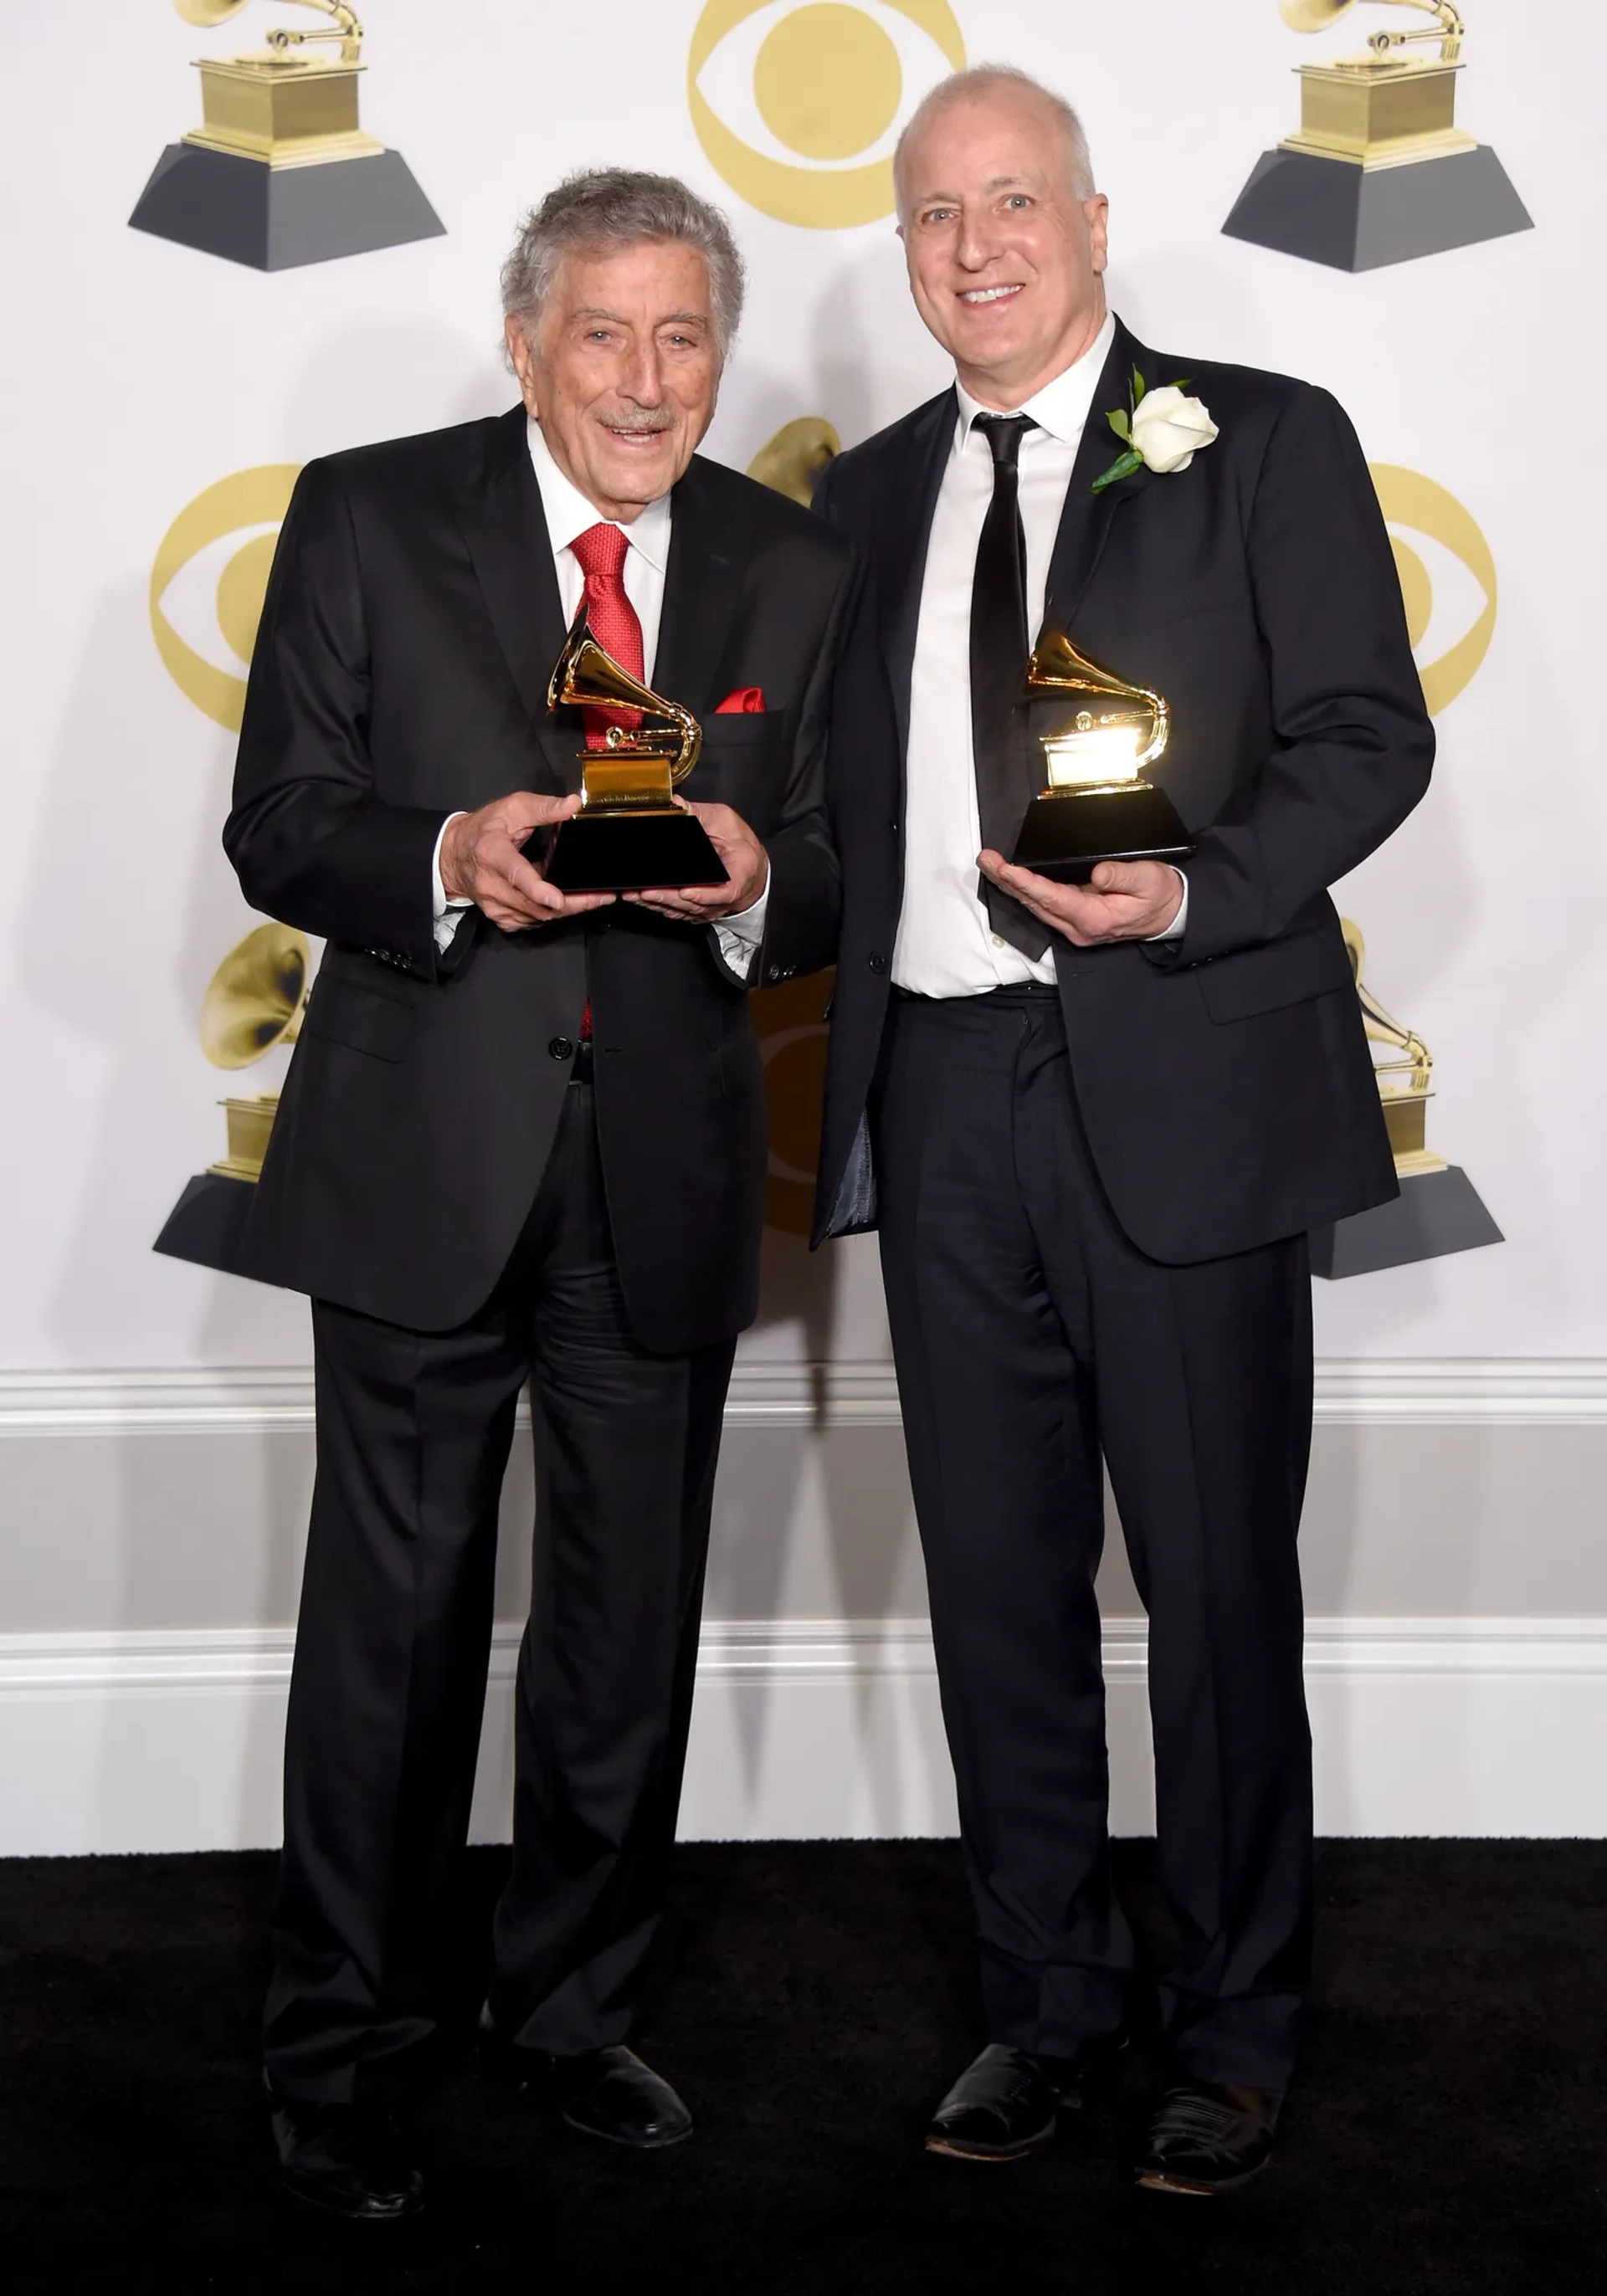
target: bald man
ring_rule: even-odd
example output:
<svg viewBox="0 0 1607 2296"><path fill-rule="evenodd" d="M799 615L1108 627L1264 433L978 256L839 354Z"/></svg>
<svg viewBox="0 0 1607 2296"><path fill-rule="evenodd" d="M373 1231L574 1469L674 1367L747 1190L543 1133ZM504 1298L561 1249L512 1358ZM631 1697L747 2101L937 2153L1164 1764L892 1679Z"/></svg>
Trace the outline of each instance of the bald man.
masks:
<svg viewBox="0 0 1607 2296"><path fill-rule="evenodd" d="M1312 1359L1306 1232L1393 1196L1395 1174L1331 885L1372 853L1424 793L1433 751L1386 531L1354 431L1326 392L1285 378L1150 350L1107 308L1108 215L1075 113L1022 74L986 68L942 84L911 120L897 155L900 226L916 308L955 364L953 387L830 466L816 505L873 561L884 676L858 693L834 801L845 890L816 1239L877 1227L981 1955L987 2045L937 2109L927 2143L945 2156L1014 2161L1043 2147L1128 2024L1133 1947L1111 1890L1097 1571L1108 1468L1149 1628L1160 1862L1181 1943L1161 1989L1169 2069L1137 2169L1151 2188L1225 2192L1265 2165L1293 2066L1311 1960L1311 1781L1296 1541L1310 1440ZM1029 645L1046 627L1173 706L1174 735L1159 776L1193 839L1188 858L1102 862L1083 885L1011 865L1018 830L1047 775L1023 694ZM1138 378L1167 418L1150 459L1096 489L1123 446L1107 419L1131 414Z"/></svg>

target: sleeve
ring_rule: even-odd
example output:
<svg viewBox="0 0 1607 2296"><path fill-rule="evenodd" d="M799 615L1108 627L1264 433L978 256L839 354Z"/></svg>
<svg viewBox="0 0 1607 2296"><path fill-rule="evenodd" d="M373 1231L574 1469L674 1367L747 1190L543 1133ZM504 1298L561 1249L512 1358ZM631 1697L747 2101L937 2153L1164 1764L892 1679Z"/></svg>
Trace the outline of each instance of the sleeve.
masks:
<svg viewBox="0 0 1607 2296"><path fill-rule="evenodd" d="M1409 644L1400 586L1383 518L1360 445L1343 411L1327 393L1302 386L1278 419L1269 439L1249 516L1246 540L1254 601L1269 679L1275 746L1230 813L1202 833L1189 865L1188 922L1181 941L1150 950L1154 962L1196 963L1277 938L1306 906L1374 851L1420 801L1429 783L1436 743Z"/></svg>
<svg viewBox="0 0 1607 2296"><path fill-rule="evenodd" d="M823 968L835 959L841 906L840 870L827 806L827 775L834 693L845 660L864 637L866 586L862 562L856 549L845 565L828 612L818 655L802 698L779 828L766 842L770 866L761 954L753 979L766 985Z"/></svg>
<svg viewBox="0 0 1607 2296"><path fill-rule="evenodd" d="M376 794L368 745L370 654L360 567L349 502L327 463L313 463L299 479L277 545L251 671L225 848L252 907L305 931L365 947L388 963L433 979L439 972L432 888L433 864L446 812L388 804Z"/></svg>

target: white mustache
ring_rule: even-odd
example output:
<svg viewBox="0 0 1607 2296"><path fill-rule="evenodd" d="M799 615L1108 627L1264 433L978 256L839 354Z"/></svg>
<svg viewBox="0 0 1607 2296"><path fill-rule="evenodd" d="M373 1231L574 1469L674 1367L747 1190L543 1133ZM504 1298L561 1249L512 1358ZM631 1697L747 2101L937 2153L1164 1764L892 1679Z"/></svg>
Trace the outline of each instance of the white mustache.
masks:
<svg viewBox="0 0 1607 2296"><path fill-rule="evenodd" d="M667 416L646 420L635 419L622 419L614 416L601 417L605 426L615 431L633 435L649 435L664 432L673 427L673 418Z"/></svg>

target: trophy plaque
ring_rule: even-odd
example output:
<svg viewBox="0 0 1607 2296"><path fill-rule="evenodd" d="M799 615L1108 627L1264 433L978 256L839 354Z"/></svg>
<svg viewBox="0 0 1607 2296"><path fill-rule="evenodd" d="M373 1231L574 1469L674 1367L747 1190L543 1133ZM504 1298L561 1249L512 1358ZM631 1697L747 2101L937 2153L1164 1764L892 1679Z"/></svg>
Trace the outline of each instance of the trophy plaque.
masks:
<svg viewBox="0 0 1607 2296"><path fill-rule="evenodd" d="M1427 1146L1427 1103L1432 1096L1433 1058L1422 1037L1392 1016L1372 993L1363 976L1366 953L1361 931L1347 919L1341 922L1368 1039L1387 1054L1374 1060L1380 1095L1401 1190L1398 1198L1314 1232L1311 1238L1313 1272L1331 1280L1434 1259L1505 1240L1464 1173Z"/></svg>
<svg viewBox="0 0 1607 2296"><path fill-rule="evenodd" d="M729 873L697 817L678 802L675 792L696 764L703 741L699 723L686 708L656 693L614 660L593 636L584 596L549 680L548 710L572 706L606 711L612 720L600 744L581 751L582 810L547 833L543 874L560 891L573 893L721 885Z"/></svg>
<svg viewBox="0 0 1607 2296"><path fill-rule="evenodd" d="M271 29L266 50L226 60L201 60L203 123L163 152L129 220L131 227L263 271L276 271L441 235L445 230L401 156L362 131L358 116L362 27L346 0L293 0L332 19L328 29ZM173 0L178 13L189 23L213 29L236 14L247 0ZM303 53L318 43L339 48L334 56Z"/></svg>
<svg viewBox="0 0 1607 2296"><path fill-rule="evenodd" d="M1146 778L1145 770L1162 758L1170 739L1171 714L1166 700L1150 689L1132 685L1086 659L1059 631L1045 627L1029 662L1026 690L1033 731L1043 752L1048 783L1028 806L1012 858L1015 864L1057 882L1085 883L1100 861L1151 858L1179 862L1193 849L1191 840L1169 797ZM1036 730L1047 712L1049 730Z"/></svg>
<svg viewBox="0 0 1607 2296"><path fill-rule="evenodd" d="M1435 19L1430 29L1374 31L1365 54L1297 68L1302 83L1302 127L1259 160L1224 227L1224 234L1353 273L1381 267L1530 229L1533 223L1495 152L1456 127L1454 108L1466 26L1451 0L1387 0ZM1278 0L1284 21L1301 33L1323 32L1347 14L1356 0ZM1438 40L1440 53L1433 57L1405 55L1403 51Z"/></svg>
<svg viewBox="0 0 1607 2296"><path fill-rule="evenodd" d="M225 956L208 986L201 1014L202 1049L213 1066L231 1070L248 1067L278 1046L295 1044L310 991L311 949L305 937L293 929L272 922L258 927ZM152 1248L160 1252L227 1273L236 1273L240 1245L278 1105L277 1094L226 1098L227 1153L202 1174L193 1176Z"/></svg>

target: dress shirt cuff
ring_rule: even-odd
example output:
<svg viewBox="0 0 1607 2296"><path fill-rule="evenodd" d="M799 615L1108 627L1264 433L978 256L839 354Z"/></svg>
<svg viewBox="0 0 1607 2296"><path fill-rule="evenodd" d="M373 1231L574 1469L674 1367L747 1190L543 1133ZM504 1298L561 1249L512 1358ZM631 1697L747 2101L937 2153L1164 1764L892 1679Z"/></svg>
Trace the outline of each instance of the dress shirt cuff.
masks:
<svg viewBox="0 0 1607 2296"><path fill-rule="evenodd" d="M1180 939L1185 931L1189 907L1189 885L1186 874L1180 870L1174 870L1183 887L1182 900L1176 914L1169 925L1158 934L1145 937L1147 941L1154 943L1165 943Z"/></svg>
<svg viewBox="0 0 1607 2296"><path fill-rule="evenodd" d="M463 816L461 809L447 816L437 837L432 860L433 937L438 952L445 953L456 934L458 914L474 905L466 898L447 898L441 876L441 854L445 834L451 823Z"/></svg>
<svg viewBox="0 0 1607 2296"><path fill-rule="evenodd" d="M721 956L729 971L741 980L750 980L762 939L770 892L768 872L764 889L746 911L716 921L715 928Z"/></svg>

